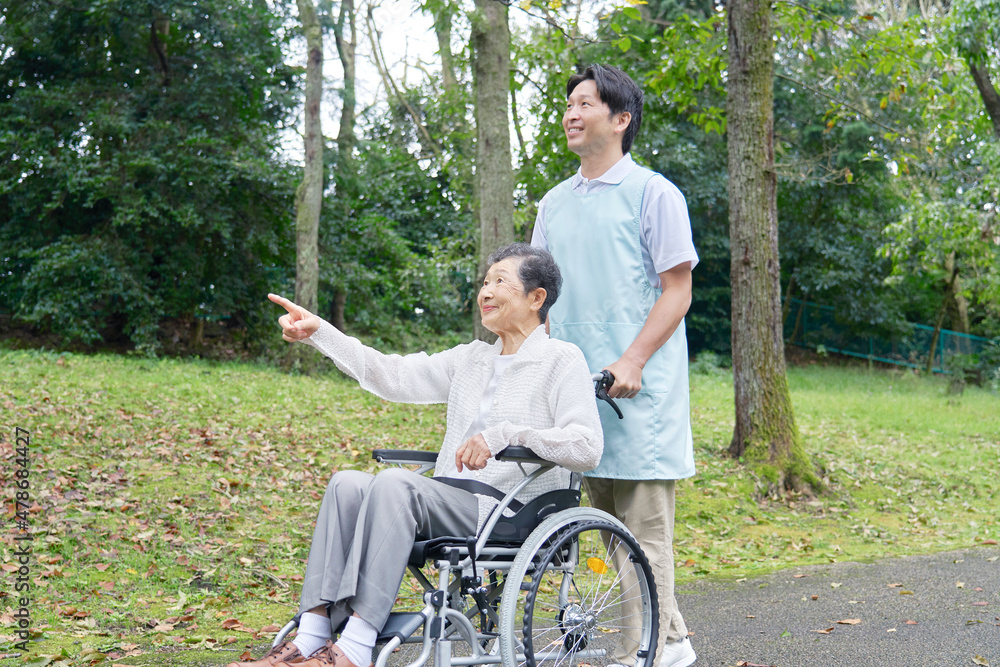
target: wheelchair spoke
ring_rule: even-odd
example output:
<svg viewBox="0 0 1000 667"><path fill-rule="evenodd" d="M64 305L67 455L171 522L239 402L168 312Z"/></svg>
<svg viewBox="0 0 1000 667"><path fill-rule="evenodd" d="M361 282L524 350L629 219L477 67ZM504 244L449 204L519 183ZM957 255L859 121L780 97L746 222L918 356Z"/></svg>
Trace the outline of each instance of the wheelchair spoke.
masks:
<svg viewBox="0 0 1000 667"><path fill-rule="evenodd" d="M640 663L644 667L652 662L656 636L655 593L647 561L631 535L617 525L597 520L568 527L554 537L539 561L525 596L522 618L523 658L518 664L528 667L603 667L608 665ZM566 557L572 557L573 571L559 571Z"/></svg>

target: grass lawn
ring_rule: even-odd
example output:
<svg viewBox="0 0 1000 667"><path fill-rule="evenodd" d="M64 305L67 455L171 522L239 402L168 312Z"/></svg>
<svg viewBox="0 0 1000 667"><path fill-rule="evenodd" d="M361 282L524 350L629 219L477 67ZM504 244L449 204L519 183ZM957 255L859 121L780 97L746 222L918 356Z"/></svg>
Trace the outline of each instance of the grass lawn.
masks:
<svg viewBox="0 0 1000 667"><path fill-rule="evenodd" d="M294 613L314 519L328 477L339 468L375 469L369 451L381 447L436 449L444 432L444 407L388 404L334 373L309 379L254 365L0 350L0 457L4 472L3 587L0 591L0 665L170 664L225 665L251 645L260 646ZM762 498L754 475L724 454L732 432L732 378L723 370L692 375L692 411L698 476L679 483L675 544L679 582L702 577L746 577L800 564L862 560L975 546L1000 540L1000 499L995 482L1000 463L1000 396L971 387L961 395L948 395L947 382L898 372L816 365L789 369L798 426L827 488L817 497ZM18 556L15 474L27 462L29 488L31 641L27 655L16 649ZM19 462L15 441L18 427L30 433L27 461Z"/></svg>

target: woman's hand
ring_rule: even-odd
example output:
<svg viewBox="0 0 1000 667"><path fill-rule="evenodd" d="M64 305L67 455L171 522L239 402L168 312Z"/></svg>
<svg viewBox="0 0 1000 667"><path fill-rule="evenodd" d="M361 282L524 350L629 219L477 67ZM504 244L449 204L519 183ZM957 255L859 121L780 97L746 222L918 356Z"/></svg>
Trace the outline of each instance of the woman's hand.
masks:
<svg viewBox="0 0 1000 667"><path fill-rule="evenodd" d="M274 294L269 294L268 298L273 302L285 308L287 313L279 318L278 322L282 329L283 339L289 342L296 342L306 339L319 329L321 322L320 318L285 298Z"/></svg>
<svg viewBox="0 0 1000 667"><path fill-rule="evenodd" d="M485 467L491 455L490 451L481 433L469 439L459 447L456 453L456 466L459 472L463 471L463 466L471 470L478 470Z"/></svg>

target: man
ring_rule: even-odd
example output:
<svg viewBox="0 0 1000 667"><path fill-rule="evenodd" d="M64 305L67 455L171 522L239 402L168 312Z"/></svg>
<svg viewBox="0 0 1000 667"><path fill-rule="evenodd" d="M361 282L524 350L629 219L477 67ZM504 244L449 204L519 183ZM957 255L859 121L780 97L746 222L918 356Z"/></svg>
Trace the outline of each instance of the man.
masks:
<svg viewBox="0 0 1000 667"><path fill-rule="evenodd" d="M675 481L695 474L689 414L687 347L683 320L691 301L691 271L698 262L683 194L664 177L635 164L628 153L641 123L643 92L630 77L617 68L595 65L568 79L568 101L562 123L569 149L581 159L577 174L552 189L541 201L531 243L552 252L564 275L564 292L549 314L551 336L575 343L582 349L591 368L607 368L616 378L609 395L633 400L622 403L624 418L621 422L605 404L600 406L606 446L600 465L586 475L586 489L592 505L619 517L632 531L649 558L656 579L660 613L657 667L687 667L697 659L674 596L673 539ZM635 655L619 658L625 664L635 663Z"/></svg>

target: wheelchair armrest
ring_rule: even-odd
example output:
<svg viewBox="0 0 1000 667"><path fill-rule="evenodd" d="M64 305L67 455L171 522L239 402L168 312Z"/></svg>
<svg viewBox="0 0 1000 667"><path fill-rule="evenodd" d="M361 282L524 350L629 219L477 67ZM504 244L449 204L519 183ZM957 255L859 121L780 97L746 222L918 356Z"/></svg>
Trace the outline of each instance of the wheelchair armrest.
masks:
<svg viewBox="0 0 1000 667"><path fill-rule="evenodd" d="M506 461L555 465L550 461L539 456L530 449L526 447L518 446L509 446L496 454L495 459L502 461Z"/></svg>
<svg viewBox="0 0 1000 667"><path fill-rule="evenodd" d="M437 458L438 452L414 450L403 450L375 449L372 453L372 458L378 462L386 464L419 465L434 464Z"/></svg>

